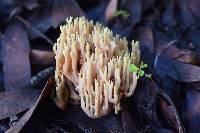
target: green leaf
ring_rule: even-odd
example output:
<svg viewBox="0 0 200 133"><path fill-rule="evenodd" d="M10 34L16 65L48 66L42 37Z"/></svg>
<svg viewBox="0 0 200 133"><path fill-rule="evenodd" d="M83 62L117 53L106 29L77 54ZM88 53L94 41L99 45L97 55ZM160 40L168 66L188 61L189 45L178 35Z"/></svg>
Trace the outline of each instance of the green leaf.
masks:
<svg viewBox="0 0 200 133"><path fill-rule="evenodd" d="M126 18L130 16L130 15L127 11L123 10L117 10L116 12L115 10L114 17L122 16Z"/></svg>
<svg viewBox="0 0 200 133"><path fill-rule="evenodd" d="M130 67L130 72L136 72L140 69L134 64L131 64Z"/></svg>
<svg viewBox="0 0 200 133"><path fill-rule="evenodd" d="M138 73L139 77L143 77L144 75L144 71L143 70L139 70Z"/></svg>
<svg viewBox="0 0 200 133"><path fill-rule="evenodd" d="M144 65L140 68L147 68L148 67L147 64L142 64Z"/></svg>
<svg viewBox="0 0 200 133"><path fill-rule="evenodd" d="M140 65L140 69L145 68L147 68L147 64L144 64L143 60Z"/></svg>

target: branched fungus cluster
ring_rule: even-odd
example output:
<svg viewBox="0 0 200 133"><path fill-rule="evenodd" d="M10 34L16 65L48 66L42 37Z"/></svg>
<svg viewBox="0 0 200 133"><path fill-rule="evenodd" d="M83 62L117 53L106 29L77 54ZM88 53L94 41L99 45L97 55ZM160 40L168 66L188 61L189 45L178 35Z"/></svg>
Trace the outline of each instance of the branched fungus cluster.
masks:
<svg viewBox="0 0 200 133"><path fill-rule="evenodd" d="M99 23L93 23L93 21L89 21L83 17L75 18L76 19L71 18L67 19L67 24L60 27L61 31L60 37L57 39L57 43L54 45L53 49L56 55L56 65L55 78L57 85L56 92L60 97L59 93L63 93L63 84L69 88L70 94L70 98L74 101L80 101L82 108L87 115L91 117L98 117L103 115L107 113L114 107L116 114L120 109L120 101L122 97L128 97L132 95L135 89L137 82L138 77L137 77L136 73L131 73L129 69L130 64L134 64L138 65L140 62L140 55L139 46L138 42L132 41L132 50L129 54L128 49L128 42L125 38L121 38L117 35L115 36L109 28L103 26ZM57 99L63 101L61 97Z"/></svg>

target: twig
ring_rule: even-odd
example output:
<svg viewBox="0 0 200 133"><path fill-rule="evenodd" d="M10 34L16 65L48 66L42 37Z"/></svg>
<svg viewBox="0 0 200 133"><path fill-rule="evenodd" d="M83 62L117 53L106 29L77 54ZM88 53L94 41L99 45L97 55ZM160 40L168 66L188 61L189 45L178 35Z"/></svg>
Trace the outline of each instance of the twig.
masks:
<svg viewBox="0 0 200 133"><path fill-rule="evenodd" d="M50 39L44 34L32 25L26 20L19 16L15 16L15 18L24 24L28 27L33 29L38 35L44 39L50 44L53 46L54 44L52 40Z"/></svg>

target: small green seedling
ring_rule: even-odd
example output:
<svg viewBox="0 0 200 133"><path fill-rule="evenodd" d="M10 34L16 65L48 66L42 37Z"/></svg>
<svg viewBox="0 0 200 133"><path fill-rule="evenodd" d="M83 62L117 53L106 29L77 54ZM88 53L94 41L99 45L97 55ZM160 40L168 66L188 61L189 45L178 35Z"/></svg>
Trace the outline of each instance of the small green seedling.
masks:
<svg viewBox="0 0 200 133"><path fill-rule="evenodd" d="M130 15L127 11L123 10L116 10L114 14L114 17L122 16L126 18L130 16Z"/></svg>
<svg viewBox="0 0 200 133"><path fill-rule="evenodd" d="M146 63L145 65L143 61L142 61L139 67L139 69L135 64L131 64L130 67L130 71L132 72L136 72L136 73L139 77L143 77L145 74L145 76L150 78L151 76L151 74L146 74L144 73L144 69L148 67Z"/></svg>

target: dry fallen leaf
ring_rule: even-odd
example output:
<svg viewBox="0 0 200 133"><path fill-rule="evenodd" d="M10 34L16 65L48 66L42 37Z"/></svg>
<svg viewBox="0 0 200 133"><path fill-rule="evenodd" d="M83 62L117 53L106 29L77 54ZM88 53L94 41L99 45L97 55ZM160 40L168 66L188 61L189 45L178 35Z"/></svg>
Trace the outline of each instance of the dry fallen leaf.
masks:
<svg viewBox="0 0 200 133"><path fill-rule="evenodd" d="M188 126L188 131L191 133L196 133L200 131L200 101L199 103L200 99L200 92L199 94L200 87L200 83L198 82L199 83L195 83L191 84L191 83L187 85L186 86L185 88L187 92L186 95L186 118Z"/></svg>
<svg viewBox="0 0 200 133"><path fill-rule="evenodd" d="M117 10L118 0L110 0L110 2L109 2L105 12L105 18L107 22L111 21L113 19L114 15L114 14Z"/></svg>
<svg viewBox="0 0 200 133"><path fill-rule="evenodd" d="M39 95L39 91L28 87L25 87L23 88L11 90L8 90L0 93L0 108L1 106L0 113L0 120L13 115L16 114L17 114L25 110L30 108L36 100Z"/></svg>
<svg viewBox="0 0 200 133"><path fill-rule="evenodd" d="M186 82L193 82L200 81L200 67L193 65L188 64L173 60L168 58L165 58L161 56L158 59L156 69L157 73L161 76L167 76L177 81Z"/></svg>
<svg viewBox="0 0 200 133"><path fill-rule="evenodd" d="M29 84L31 76L30 64L29 57L30 47L28 37L26 32L23 26L20 24L16 22L17 23L12 23L7 27L3 36L2 37L2 51L1 49L2 55L3 68L4 76L4 86L6 90L21 88L22 87Z"/></svg>
<svg viewBox="0 0 200 133"><path fill-rule="evenodd" d="M71 17L85 16L84 12L82 10L76 2L77 1L71 0L55 0L53 1L52 16L52 26L55 28L65 21L67 17L73 16Z"/></svg>
<svg viewBox="0 0 200 133"><path fill-rule="evenodd" d="M124 4L122 4L123 7L128 10L128 13L130 13L131 21L133 25L138 24L136 23L140 22L142 15L142 4L140 0L125 0Z"/></svg>
<svg viewBox="0 0 200 133"><path fill-rule="evenodd" d="M190 64L197 65L199 61L198 57L196 53L188 49L182 49L175 47L177 46L172 45L163 52L161 53L166 55L172 59L174 59L181 62ZM165 48L161 45L160 44L157 48L158 51L162 51L163 48Z"/></svg>
<svg viewBox="0 0 200 133"><path fill-rule="evenodd" d="M50 65L54 63L55 63L55 55L53 51L48 51L40 50L32 49L30 54L30 58L31 64L44 65Z"/></svg>
<svg viewBox="0 0 200 133"><path fill-rule="evenodd" d="M32 26L41 32L44 33L51 27L57 28L57 26L58 26L65 21L67 17L72 16L74 17L79 16L84 16L84 14L83 12L76 2L72 0L64 0L56 1L58 0L54 0L51 2L49 1L44 4L43 4L35 10L33 12L30 16L28 20ZM35 31L30 28L29 31L30 34L32 39L39 37L39 36Z"/></svg>
<svg viewBox="0 0 200 133"><path fill-rule="evenodd" d="M22 131L22 129L28 121L34 112L35 110L38 106L38 104L41 104L44 100L45 102L45 99L49 98L52 92L53 86L53 80L51 77L46 84L38 99L37 98L37 102L35 99L35 103L32 105L31 109L27 110L29 111L27 112L26 113L15 125L6 131L7 133L20 132Z"/></svg>
<svg viewBox="0 0 200 133"><path fill-rule="evenodd" d="M141 27L137 29L138 36L137 34L141 47L147 48L152 55L154 51L154 41L152 29L149 27Z"/></svg>

